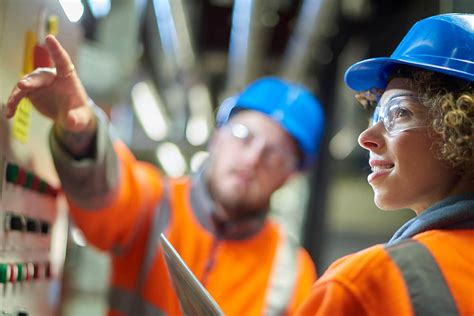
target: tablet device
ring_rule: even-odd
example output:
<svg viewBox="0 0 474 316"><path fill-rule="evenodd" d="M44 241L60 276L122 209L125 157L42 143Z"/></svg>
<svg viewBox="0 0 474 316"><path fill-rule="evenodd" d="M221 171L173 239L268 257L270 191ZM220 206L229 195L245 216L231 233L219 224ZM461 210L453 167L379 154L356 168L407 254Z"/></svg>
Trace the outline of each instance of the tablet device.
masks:
<svg viewBox="0 0 474 316"><path fill-rule="evenodd" d="M179 300L183 314L185 315L200 316L213 316L224 315L220 308L215 301L187 266L178 253L167 239L163 233L160 237L166 263L174 288Z"/></svg>

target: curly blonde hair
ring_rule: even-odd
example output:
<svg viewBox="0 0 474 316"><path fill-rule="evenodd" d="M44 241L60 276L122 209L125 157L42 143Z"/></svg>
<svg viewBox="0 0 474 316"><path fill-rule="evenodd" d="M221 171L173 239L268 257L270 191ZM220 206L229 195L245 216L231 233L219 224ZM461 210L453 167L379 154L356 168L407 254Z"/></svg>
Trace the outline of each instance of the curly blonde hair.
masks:
<svg viewBox="0 0 474 316"><path fill-rule="evenodd" d="M432 126L435 133L441 136L436 139L434 145L436 157L447 164L447 165L472 178L474 175L474 87L472 83L459 79L433 72L421 70L413 70L413 88L419 93L421 103L429 109L430 115L433 119Z"/></svg>

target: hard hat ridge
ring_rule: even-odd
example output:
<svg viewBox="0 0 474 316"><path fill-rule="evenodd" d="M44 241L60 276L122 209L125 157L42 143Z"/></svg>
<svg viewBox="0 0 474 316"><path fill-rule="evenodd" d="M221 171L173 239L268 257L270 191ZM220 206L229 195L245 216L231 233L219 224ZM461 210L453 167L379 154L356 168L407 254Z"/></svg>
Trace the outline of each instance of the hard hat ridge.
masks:
<svg viewBox="0 0 474 316"><path fill-rule="evenodd" d="M363 91L373 88L385 89L389 77L393 69L400 65L408 65L452 76L473 82L474 78L474 14L443 14L426 18L415 23L399 44L390 57L374 58L361 61L349 67L345 74L345 82L352 90Z"/></svg>
<svg viewBox="0 0 474 316"><path fill-rule="evenodd" d="M295 83L291 83L275 77L265 77L255 81L249 85L240 93L225 100L220 107L216 118L218 127L226 123L235 112L239 110L251 110L258 111L268 116L281 125L295 140L304 156L300 166L302 168L309 167L314 160L318 151L324 125L324 115L321 106L314 96L305 88L301 85Z"/></svg>

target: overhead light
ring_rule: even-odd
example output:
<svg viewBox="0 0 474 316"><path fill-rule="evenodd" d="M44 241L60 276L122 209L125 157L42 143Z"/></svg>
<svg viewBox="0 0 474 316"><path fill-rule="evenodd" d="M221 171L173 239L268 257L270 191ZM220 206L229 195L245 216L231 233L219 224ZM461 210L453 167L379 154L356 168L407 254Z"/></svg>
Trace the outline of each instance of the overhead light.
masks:
<svg viewBox="0 0 474 316"><path fill-rule="evenodd" d="M210 134L212 121L212 110L211 97L208 88L202 84L197 84L190 88L188 97L189 103L190 117L187 122L186 131L186 138L191 145L198 146L204 144L208 139Z"/></svg>
<svg viewBox="0 0 474 316"><path fill-rule="evenodd" d="M181 152L177 146L172 143L166 142L159 145L156 151L156 156L160 164L167 175L171 177L179 177L184 175L187 168L185 160Z"/></svg>
<svg viewBox="0 0 474 316"><path fill-rule="evenodd" d="M162 140L166 137L168 130L168 122L165 113L164 105L156 90L151 82L139 82L133 87L131 92L132 100L132 105L139 121L148 137L156 142Z"/></svg>
<svg viewBox="0 0 474 316"><path fill-rule="evenodd" d="M207 140L209 136L210 132L209 127L205 118L201 116L196 117L191 117L188 121L186 129L186 137L189 143L194 146L198 146L204 144Z"/></svg>
<svg viewBox="0 0 474 316"><path fill-rule="evenodd" d="M110 11L111 7L111 1L109 0L88 0L88 4L90 8L93 15L96 19L101 18L108 15Z"/></svg>
<svg viewBox="0 0 474 316"><path fill-rule="evenodd" d="M199 169L207 159L209 157L209 153L206 151L197 151L192 157L190 161L190 167L192 172L197 172Z"/></svg>
<svg viewBox="0 0 474 316"><path fill-rule="evenodd" d="M76 22L80 20L84 12L84 6L81 1L82 0L59 0L59 2L62 8L70 22Z"/></svg>

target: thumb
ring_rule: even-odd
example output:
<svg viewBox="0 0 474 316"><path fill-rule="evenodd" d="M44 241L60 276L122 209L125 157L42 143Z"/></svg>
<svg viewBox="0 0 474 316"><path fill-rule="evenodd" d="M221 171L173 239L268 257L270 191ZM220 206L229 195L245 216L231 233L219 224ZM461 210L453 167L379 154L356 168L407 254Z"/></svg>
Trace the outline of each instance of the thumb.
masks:
<svg viewBox="0 0 474 316"><path fill-rule="evenodd" d="M68 110L66 117L66 120L64 128L69 131L77 133L87 131L91 131L96 128L95 121L95 116L91 108L87 105L75 108Z"/></svg>

